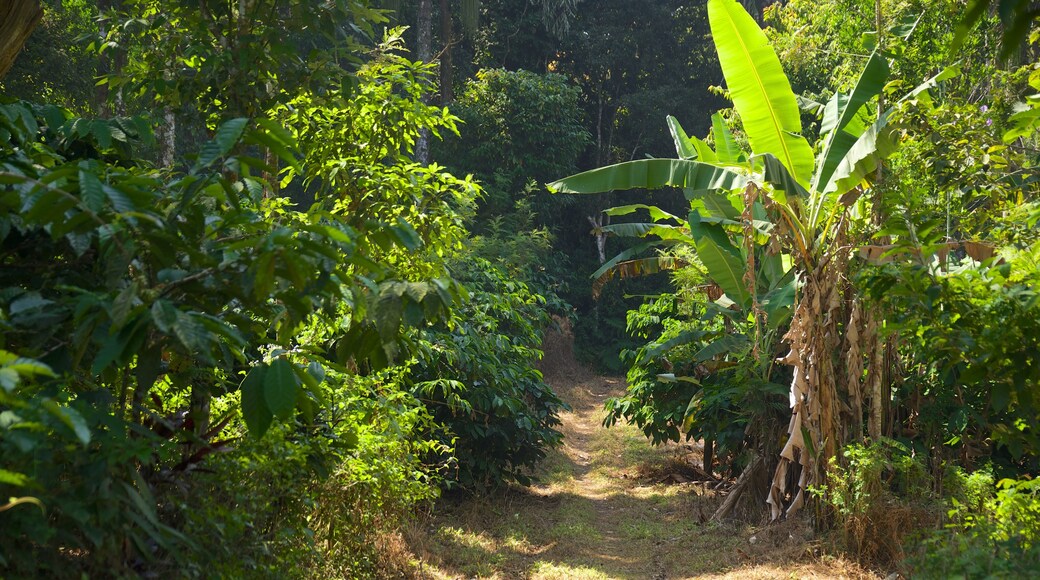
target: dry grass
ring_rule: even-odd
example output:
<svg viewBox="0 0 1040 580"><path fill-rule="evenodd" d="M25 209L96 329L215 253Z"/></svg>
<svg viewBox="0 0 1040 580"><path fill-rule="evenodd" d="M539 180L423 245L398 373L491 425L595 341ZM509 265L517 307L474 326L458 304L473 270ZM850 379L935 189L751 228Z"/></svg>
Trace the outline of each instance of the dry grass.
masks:
<svg viewBox="0 0 1040 580"><path fill-rule="evenodd" d="M683 445L652 449L638 430L629 426L601 428L604 399L624 392L623 379L598 376L577 365L565 347L557 343L541 366L548 382L574 409L562 415L565 444L550 455L535 475L538 482L529 488L511 488L485 498L444 498L433 515L406 532L405 537L417 557L416 574L419 578L439 579L474 578L502 579L647 580L686 578L867 578L876 576L848 561L823 556L806 525L796 520L775 526L758 527L736 521L719 524L706 523L722 500L689 469L686 457L699 451Z"/></svg>

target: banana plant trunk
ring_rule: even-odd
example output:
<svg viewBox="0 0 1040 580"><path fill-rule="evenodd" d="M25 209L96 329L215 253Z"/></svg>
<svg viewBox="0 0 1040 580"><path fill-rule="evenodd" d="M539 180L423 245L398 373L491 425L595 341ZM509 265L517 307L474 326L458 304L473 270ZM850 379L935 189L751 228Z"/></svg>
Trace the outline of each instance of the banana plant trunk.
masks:
<svg viewBox="0 0 1040 580"><path fill-rule="evenodd" d="M826 483L827 470L846 444L868 437L875 441L886 434L884 418L888 411L890 397L884 396L885 341L879 338L879 316L865 305L849 280L851 245L845 234L843 221L833 244L811 268L806 266L806 272L788 332L784 337L791 350L781 361L794 369L790 393L791 418L788 429L788 439L781 453L767 499L773 521L795 514L805 505L809 487ZM864 416L867 428L864 433Z"/></svg>

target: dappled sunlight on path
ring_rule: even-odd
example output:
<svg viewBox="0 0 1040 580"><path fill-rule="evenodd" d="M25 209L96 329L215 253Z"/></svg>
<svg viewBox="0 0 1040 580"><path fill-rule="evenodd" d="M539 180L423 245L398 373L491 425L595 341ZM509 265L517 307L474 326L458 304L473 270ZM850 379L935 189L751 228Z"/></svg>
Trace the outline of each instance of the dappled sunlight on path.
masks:
<svg viewBox="0 0 1040 580"><path fill-rule="evenodd" d="M761 529L738 523L712 524L706 522L722 500L707 485L675 475L684 465L677 454L681 447L652 448L637 428L621 424L610 429L602 428L605 399L624 393L624 379L596 375L570 360L546 370L546 380L573 409L561 414L564 444L547 456L530 488L513 487L482 498L447 498L439 504L437 513L408 536L420 560L419 577L435 579L474 578L513 579L595 579L658 580L678 578L757 578L796 577L804 578L869 577L863 570L840 560L823 561L812 557L812 544L807 541L808 531L798 522Z"/></svg>

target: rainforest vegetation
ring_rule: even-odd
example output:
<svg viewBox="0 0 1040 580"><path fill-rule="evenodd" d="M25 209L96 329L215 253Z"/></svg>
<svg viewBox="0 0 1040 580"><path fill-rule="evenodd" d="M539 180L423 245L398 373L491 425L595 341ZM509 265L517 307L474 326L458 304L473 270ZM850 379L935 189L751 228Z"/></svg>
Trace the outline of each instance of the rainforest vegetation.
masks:
<svg viewBox="0 0 1040 580"><path fill-rule="evenodd" d="M0 0L0 578L109 578L688 577L741 572L735 562L684 565L668 542L751 531L733 557L793 521L811 531L806 545L772 571L790 577L805 560L842 563L866 576L1013 578L1040 575L1040 81L1040 12L1027 0L99 0ZM553 466L570 456L581 479L587 441L625 429L637 434L637 451L602 451L630 461L603 476L620 483L656 450L686 454L668 497L708 497L708 515L688 510L653 528L658 508L648 506L628 533L655 546L655 573L611 571L608 552L624 542L551 508L529 520L516 505L552 502ZM435 519L475 500L495 520L523 522L498 536L522 561L488 548L467 568L463 530ZM602 557L572 568L534 557L573 536L593 538ZM553 364L603 376L617 391L565 388ZM452 558L437 553L446 529L458 543ZM543 543L530 526L560 517ZM596 522L616 508L601 503Z"/></svg>

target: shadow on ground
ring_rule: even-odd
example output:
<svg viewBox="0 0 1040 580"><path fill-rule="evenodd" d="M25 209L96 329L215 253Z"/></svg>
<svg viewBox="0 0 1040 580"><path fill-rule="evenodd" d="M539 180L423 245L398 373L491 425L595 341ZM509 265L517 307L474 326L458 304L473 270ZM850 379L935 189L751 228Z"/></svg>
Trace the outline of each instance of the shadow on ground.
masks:
<svg viewBox="0 0 1040 580"><path fill-rule="evenodd" d="M707 522L722 500L706 482L693 481L682 471L691 450L683 446L651 447L640 431L628 425L602 428L604 400L624 392L624 379L597 375L575 363L566 345L545 349L552 356L542 365L546 380L573 409L561 415L564 445L550 453L535 476L537 483L528 488L511 487L480 497L445 497L432 515L417 523L406 538L419 560L420 578L587 579L655 580L700 577L749 578L799 577L803 578L874 577L866 571L843 560L820 558L810 530L799 520L768 527L733 521L718 524Z"/></svg>

